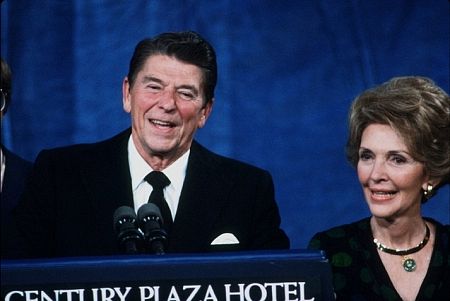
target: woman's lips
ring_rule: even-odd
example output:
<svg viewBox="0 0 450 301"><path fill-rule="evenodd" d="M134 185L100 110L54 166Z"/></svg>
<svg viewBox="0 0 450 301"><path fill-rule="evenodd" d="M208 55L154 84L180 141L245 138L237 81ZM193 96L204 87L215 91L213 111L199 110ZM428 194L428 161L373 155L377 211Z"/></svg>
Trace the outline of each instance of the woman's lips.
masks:
<svg viewBox="0 0 450 301"><path fill-rule="evenodd" d="M397 192L395 191L376 190L374 190L370 189L371 196L372 200L377 201L385 201L390 200L394 198Z"/></svg>

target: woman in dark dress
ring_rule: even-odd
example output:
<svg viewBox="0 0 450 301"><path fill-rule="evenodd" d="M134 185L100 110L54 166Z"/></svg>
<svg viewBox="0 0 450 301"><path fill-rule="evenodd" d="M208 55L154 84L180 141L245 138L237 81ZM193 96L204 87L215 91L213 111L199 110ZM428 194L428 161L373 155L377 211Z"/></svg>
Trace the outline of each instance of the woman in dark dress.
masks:
<svg viewBox="0 0 450 301"><path fill-rule="evenodd" d="M449 247L450 225L444 225L432 219L422 216L421 205L430 199L440 187L449 183L450 167L450 97L430 79L421 77L398 77L363 93L355 99L350 110L349 119L349 137L347 145L347 157L356 169L371 216L356 222L340 226L315 234L309 243L310 248L324 250L332 266L334 289L338 300L450 300L450 254Z"/></svg>

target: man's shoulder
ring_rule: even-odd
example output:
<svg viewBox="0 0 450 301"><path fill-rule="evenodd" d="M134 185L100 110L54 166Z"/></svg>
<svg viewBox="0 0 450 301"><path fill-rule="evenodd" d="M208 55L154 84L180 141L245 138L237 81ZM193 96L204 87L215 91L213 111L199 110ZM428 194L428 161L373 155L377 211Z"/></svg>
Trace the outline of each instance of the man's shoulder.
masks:
<svg viewBox="0 0 450 301"><path fill-rule="evenodd" d="M222 170L222 172L228 171L233 172L240 171L248 173L261 173L268 174L269 172L262 168L252 164L233 158L222 155L212 151L208 149L196 141L194 140L192 144L191 151L191 157L196 161L201 162L207 166L218 168Z"/></svg>
<svg viewBox="0 0 450 301"><path fill-rule="evenodd" d="M2 145L2 151L6 159L7 164L9 164L20 167L27 168L31 168L32 164L32 162L28 160L27 160L15 153L9 150L9 149Z"/></svg>
<svg viewBox="0 0 450 301"><path fill-rule="evenodd" d="M122 145L126 146L127 141L131 131L128 129L114 136L100 141L89 143L81 143L58 147L46 149L42 150L38 155L37 160L50 157L55 159L66 160L73 160L85 158L86 159L92 158L91 156L96 153L100 155L106 155L105 151L115 150Z"/></svg>

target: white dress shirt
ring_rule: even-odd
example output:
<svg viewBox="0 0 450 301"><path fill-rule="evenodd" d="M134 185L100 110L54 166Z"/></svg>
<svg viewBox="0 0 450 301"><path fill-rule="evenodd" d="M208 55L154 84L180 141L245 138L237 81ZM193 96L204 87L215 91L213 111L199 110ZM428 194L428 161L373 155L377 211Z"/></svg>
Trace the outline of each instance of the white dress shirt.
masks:
<svg viewBox="0 0 450 301"><path fill-rule="evenodd" d="M148 199L153 189L151 185L144 180L145 176L153 170L145 161L139 153L138 153L131 135L128 142L128 156L132 185L134 204L135 211L137 212L142 205L148 202ZM174 221L186 173L190 149L187 152L165 169L161 171L169 178L171 183L164 189L164 196L172 215Z"/></svg>

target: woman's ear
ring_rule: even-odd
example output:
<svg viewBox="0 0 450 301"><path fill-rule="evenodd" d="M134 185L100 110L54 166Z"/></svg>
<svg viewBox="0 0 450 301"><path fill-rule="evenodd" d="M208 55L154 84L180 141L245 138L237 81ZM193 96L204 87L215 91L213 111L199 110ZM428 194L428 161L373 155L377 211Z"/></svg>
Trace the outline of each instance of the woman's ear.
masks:
<svg viewBox="0 0 450 301"><path fill-rule="evenodd" d="M425 191L434 189L437 186L441 183L442 179L443 178L428 178L428 180L422 184L422 189ZM431 189L430 187L431 185Z"/></svg>

